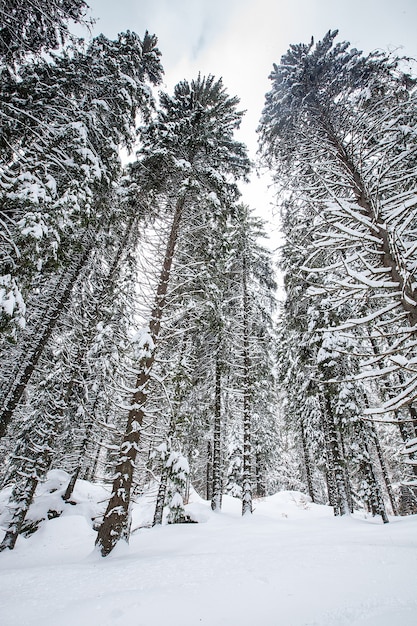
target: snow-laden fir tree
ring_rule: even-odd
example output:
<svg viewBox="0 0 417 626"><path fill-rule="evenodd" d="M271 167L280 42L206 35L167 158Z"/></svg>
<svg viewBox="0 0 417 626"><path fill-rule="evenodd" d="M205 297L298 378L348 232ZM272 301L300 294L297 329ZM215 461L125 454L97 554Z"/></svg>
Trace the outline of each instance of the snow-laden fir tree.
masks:
<svg viewBox="0 0 417 626"><path fill-rule="evenodd" d="M3 435L58 318L67 303L76 280L87 264L94 249L97 230L104 234L114 218L108 200L120 173L119 147L129 148L134 140L137 114L148 117L152 102L145 81L158 82L162 71L155 38L146 34L142 42L134 33L126 33L113 43L102 36L92 42L87 50L79 49L64 52L50 63L43 59L21 65L19 77L2 82L2 113L5 131L0 152L0 177L2 181L2 219L0 297L2 345L10 366L3 373L0 431ZM16 350L10 349L9 338L18 342Z"/></svg>
<svg viewBox="0 0 417 626"><path fill-rule="evenodd" d="M86 14L89 5L83 0L2 0L0 11L0 61L12 65L21 61L28 54L38 54L56 49L68 39L73 38L68 27L72 23L79 23L87 25Z"/></svg>
<svg viewBox="0 0 417 626"><path fill-rule="evenodd" d="M330 32L318 43L292 45L271 74L272 87L266 98L260 129L264 160L270 167L290 204L287 214L293 213L287 232L294 236L303 229L306 237L299 239L299 246L304 248L304 264L297 266L305 279L304 288L317 310L336 311L338 328L326 327L330 333L340 331L350 335L351 350L358 358L357 378L391 376L395 373L397 377L388 399L381 402L381 394L370 394L370 403L374 408L365 408L364 413L391 411L413 412L412 403L416 395L417 381L415 369L417 309L415 250L416 216L416 97L415 80L408 72L408 61L380 52L365 56L345 43L335 43L337 31ZM304 230L305 215L310 223L310 233Z"/></svg>
<svg viewBox="0 0 417 626"><path fill-rule="evenodd" d="M415 80L402 69L406 61L378 52L365 56L344 42L335 44L335 32L330 32L318 43L292 45L271 74L272 88L267 97L260 128L264 157L283 187L291 189L309 202L314 212L313 234L305 269L317 275L317 284L310 295L329 296L329 305L349 302L351 313L345 315L351 326L372 321L382 337L392 337L389 348L382 343L389 368L403 369L404 381L393 400L384 407L388 409L410 403L415 394L416 380L413 364L417 316L414 259L416 218L416 99ZM370 353L369 346L362 342L360 348ZM328 261L322 261L327 251Z"/></svg>
<svg viewBox="0 0 417 626"><path fill-rule="evenodd" d="M211 76L204 78L200 76L190 83L183 81L176 86L173 97L163 93L160 97L160 108L156 121L144 128L141 133L142 145L136 166L137 179L144 194L148 194L155 199L155 210L172 220L166 243L164 258L149 322L142 332L142 354L137 365L138 374L118 462L116 466L112 492L97 539L99 550L103 556L108 555L121 538L128 540L129 532L129 506L141 427L146 413L147 388L155 358L178 236L183 226L182 216L188 210L198 211L200 201L205 200L210 193L220 204L238 195L235 180L246 176L249 168L249 163L244 146L233 138L233 132L239 125L242 115L237 109L238 99L229 97L221 81Z"/></svg>

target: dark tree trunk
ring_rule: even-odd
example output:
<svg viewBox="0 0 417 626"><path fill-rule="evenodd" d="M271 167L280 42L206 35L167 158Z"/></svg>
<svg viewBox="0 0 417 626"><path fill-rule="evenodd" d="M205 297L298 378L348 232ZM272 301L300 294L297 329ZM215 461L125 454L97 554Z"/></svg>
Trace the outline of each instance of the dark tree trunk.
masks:
<svg viewBox="0 0 417 626"><path fill-rule="evenodd" d="M306 476L307 487L309 495L313 503L315 502L315 498L314 493L312 476L311 461L309 457L308 450L307 442L304 425L303 419L301 416L300 423L300 427L302 446L303 452L304 464Z"/></svg>
<svg viewBox="0 0 417 626"><path fill-rule="evenodd" d="M154 515L153 522L153 526L162 524L163 516L163 511L165 503L165 499L168 481L170 469L164 465L161 472L160 481L157 497Z"/></svg>
<svg viewBox="0 0 417 626"><path fill-rule="evenodd" d="M218 354L219 348L218 346L215 365L215 392L214 415L213 451L213 492L211 502L211 507L213 511L220 511L222 503L222 478L221 455L221 374L220 355Z"/></svg>
<svg viewBox="0 0 417 626"><path fill-rule="evenodd" d="M110 499L102 523L98 532L96 543L103 557L109 554L121 538L128 540L129 526L129 511L136 457L139 449L140 431L144 419L147 396L147 388L155 357L155 349L159 335L174 253L179 231L180 222L185 199L182 197L177 201L173 220L167 244L163 265L158 284L154 307L149 325L149 339L143 347L144 354L138 365L138 374L136 384L136 390L132 398L124 437L121 445L119 461L117 465Z"/></svg>
<svg viewBox="0 0 417 626"><path fill-rule="evenodd" d="M213 494L213 459L212 442L208 440L207 445L207 451L206 474L206 499L211 501Z"/></svg>
<svg viewBox="0 0 417 626"><path fill-rule="evenodd" d="M256 472L256 493L258 497L266 497L266 490L264 474L264 464L263 459L261 454L258 449L255 456Z"/></svg>
<svg viewBox="0 0 417 626"><path fill-rule="evenodd" d="M243 470L242 493L242 515L244 515L252 513L252 464L251 423L251 387L250 370L249 341L249 302L247 282L247 271L248 273L246 254L244 250L242 261L242 280L243 302L243 406Z"/></svg>
<svg viewBox="0 0 417 626"><path fill-rule="evenodd" d="M360 471L367 484L371 490L370 498L367 499L367 503L371 511L372 515L380 515L384 523L389 523L380 487L370 458L368 442L369 440L369 434L367 426L363 421L358 420L355 424L356 435L360 451Z"/></svg>

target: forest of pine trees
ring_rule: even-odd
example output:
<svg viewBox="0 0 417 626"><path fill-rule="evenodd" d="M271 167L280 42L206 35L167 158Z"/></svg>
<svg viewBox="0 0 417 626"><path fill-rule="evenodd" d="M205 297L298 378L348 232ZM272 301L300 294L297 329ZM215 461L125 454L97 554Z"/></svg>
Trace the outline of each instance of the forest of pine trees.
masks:
<svg viewBox="0 0 417 626"><path fill-rule="evenodd" d="M154 524L191 522L184 508L192 488L211 503L213 511L221 510L223 493L242 499L242 515L252 514L254 500L281 490L298 490L342 516L362 509L388 523L388 516L417 513L417 88L409 60L381 52L364 55L329 31L321 41L293 45L274 68L259 127L260 165L273 174L283 241L277 261L266 246L265 223L241 200L240 181L247 181L252 167L245 145L234 137L244 115L220 78L209 75L181 81L171 93L157 92L164 72L156 35L124 32L113 41L100 34L87 43L71 35L71 23L86 24L87 5L81 0L4 0L0 26L0 361L0 488L11 491L0 551L13 548L20 534L34 533L41 521L28 514L39 484L45 482L49 469L62 469L70 475L57 516L69 503L78 478L106 485L110 493L101 518L95 520L98 550L105 557L121 539L129 541L132 501L145 492L154 498ZM277 300L276 270L284 275L285 300ZM131 154L128 164L121 162L121 151Z"/></svg>

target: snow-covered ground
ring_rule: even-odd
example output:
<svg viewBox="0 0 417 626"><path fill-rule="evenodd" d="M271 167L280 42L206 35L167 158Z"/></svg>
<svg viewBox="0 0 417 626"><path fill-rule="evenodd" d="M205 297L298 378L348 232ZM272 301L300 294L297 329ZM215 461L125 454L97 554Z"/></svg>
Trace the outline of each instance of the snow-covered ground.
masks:
<svg viewBox="0 0 417 626"><path fill-rule="evenodd" d="M78 505L67 505L62 517L48 521L30 539L19 538L14 551L0 553L0 626L196 626L200 625L215 626L416 626L417 620L417 516L393 519L385 526L379 520L357 515L351 518L334 518L330 508L311 504L298 492L283 492L256 502L254 515L244 518L240 517L240 501L226 496L221 514L212 514L209 504L194 494L188 510L200 523L134 530L129 546L121 545L105 560L94 551L95 533L88 518L95 508L95 500L106 497L101 488L79 481L75 495ZM151 518L152 508L148 498L142 497L134 510L133 529L141 526Z"/></svg>

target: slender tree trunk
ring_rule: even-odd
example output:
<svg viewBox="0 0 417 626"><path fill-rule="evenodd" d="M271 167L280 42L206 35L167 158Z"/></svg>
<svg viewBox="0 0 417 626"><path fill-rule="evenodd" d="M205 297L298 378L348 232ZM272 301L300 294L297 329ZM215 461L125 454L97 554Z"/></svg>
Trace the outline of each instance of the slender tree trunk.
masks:
<svg viewBox="0 0 417 626"><path fill-rule="evenodd" d="M367 497L367 502L371 511L372 515L380 515L384 523L388 523L389 521L385 508L382 492L373 467L369 451L369 433L367 425L360 418L354 425L360 452L360 470L370 491L370 496Z"/></svg>
<svg viewBox="0 0 417 626"><path fill-rule="evenodd" d="M206 499L211 501L213 494L213 461L212 442L209 440L207 443L207 451L206 474Z"/></svg>
<svg viewBox="0 0 417 626"><path fill-rule="evenodd" d="M328 391L324 390L322 394L323 402L323 409L325 421L325 428L327 432L327 439L329 447L329 457L331 465L331 470L334 476L335 494L336 501L332 503L334 509L335 515L349 515L350 511L349 502L345 481L344 468L340 449L340 445L336 429Z"/></svg>
<svg viewBox="0 0 417 626"><path fill-rule="evenodd" d="M62 497L65 502L69 502L75 487L75 485L79 475L81 467L80 463L79 463L76 468L74 472L72 474L69 481L65 492Z"/></svg>
<svg viewBox="0 0 417 626"><path fill-rule="evenodd" d="M370 421L370 425L374 443L380 464L385 485L392 509L393 515L398 516L399 514L398 508L394 493L392 488L391 481L389 477L388 471L377 431L374 423Z"/></svg>
<svg viewBox="0 0 417 626"><path fill-rule="evenodd" d="M348 501L349 510L353 515L354 509L354 505L352 491L350 487L350 480L347 461L348 457L346 452L344 434L342 430L340 430L338 440L339 440L340 450L343 468L343 472L345 488Z"/></svg>
<svg viewBox="0 0 417 626"><path fill-rule="evenodd" d="M256 492L258 497L265 497L266 493L266 490L264 476L264 465L261 453L257 450L255 458L256 470Z"/></svg>
<svg viewBox="0 0 417 626"><path fill-rule="evenodd" d="M306 437L303 419L301 416L300 423L300 427L302 446L303 452L304 464L306 475L307 486L309 495L313 503L315 502L315 498L314 493L311 467L311 462L309 457Z"/></svg>
<svg viewBox="0 0 417 626"><path fill-rule="evenodd" d="M153 521L153 526L162 524L163 516L163 509L164 509L166 493L169 475L170 469L164 465L161 472L159 487L158 492L155 509Z"/></svg>
<svg viewBox="0 0 417 626"><path fill-rule="evenodd" d="M108 555L123 536L128 542L130 500L136 459L139 448L140 432L145 413L147 394L147 389L155 357L155 349L159 335L175 248L178 236L180 222L185 200L183 195L177 201L162 268L158 284L154 307L149 325L149 336L143 347L143 355L138 365L138 374L136 384L136 390L132 398L124 437L121 446L119 460L117 465L110 499L97 537L96 543L103 557Z"/></svg>
<svg viewBox="0 0 417 626"><path fill-rule="evenodd" d="M219 345L218 347L215 365L215 395L214 418L213 451L213 490L211 502L211 507L213 511L220 511L222 503L222 486L221 463L221 369L219 351Z"/></svg>
<svg viewBox="0 0 417 626"><path fill-rule="evenodd" d="M250 368L249 343L249 301L247 283L247 263L246 254L244 250L242 262L242 279L243 301L243 384L244 388L243 397L243 470L242 493L242 515L244 515L252 513L252 464L251 423L251 391Z"/></svg>

